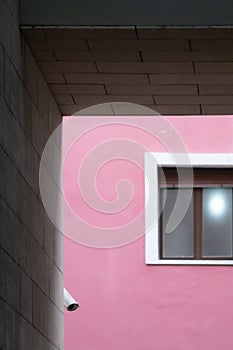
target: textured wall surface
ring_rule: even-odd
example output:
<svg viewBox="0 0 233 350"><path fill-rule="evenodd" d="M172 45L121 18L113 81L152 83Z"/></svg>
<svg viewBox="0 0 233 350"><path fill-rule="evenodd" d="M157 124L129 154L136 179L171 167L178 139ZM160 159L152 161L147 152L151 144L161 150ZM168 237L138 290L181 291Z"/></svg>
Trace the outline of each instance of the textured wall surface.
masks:
<svg viewBox="0 0 233 350"><path fill-rule="evenodd" d="M217 349L231 350L232 344L233 304L232 306L233 284L232 266L179 266L145 265L144 183L143 168L145 147L154 152L172 152L167 146L172 138L174 147L180 148L176 132L178 132L190 153L233 153L233 116L171 116L164 118L171 124L162 128L157 116L154 117L154 128L150 127L150 131L157 130L156 137L145 129L148 125L147 117L140 118L143 122L140 129L131 124L138 118L121 117L107 117L104 126L102 117L94 116L91 121L77 116L78 123L77 130L83 131L85 125L89 132L85 132L70 149L64 163L64 186L67 200L76 216L76 235L72 229L72 216L65 213L65 223L66 233L69 238L65 238L65 283L80 303L80 309L75 313L65 313L65 347L70 350L100 350L104 349L113 350L123 349L148 350L195 350ZM129 244L108 249L94 248L98 246L106 247L105 242L116 246L117 238L121 243L123 232L126 243L141 234L140 238ZM82 185L79 190L77 183L77 174ZM99 123L100 127L93 128L94 122ZM67 137L71 139L71 132L67 132ZM81 182L84 172L86 181ZM91 169L92 179L89 173L86 169ZM67 129L65 121L64 127L65 135ZM129 182L132 187L132 193L129 189Z"/></svg>
<svg viewBox="0 0 233 350"><path fill-rule="evenodd" d="M190 115L207 114L231 114L233 110L233 29L147 29L132 27L128 29L41 29L24 29L23 33L33 52L61 110L64 115L73 114L81 109L94 104L109 102L131 102L145 105L154 109L164 115L179 115L186 114Z"/></svg>
<svg viewBox="0 0 233 350"><path fill-rule="evenodd" d="M53 226L45 213L39 196L38 173L40 157L46 141L54 127L61 121L61 115L35 60L19 29L18 8L18 1L0 0L0 148L0 350L63 349L63 265L62 236Z"/></svg>

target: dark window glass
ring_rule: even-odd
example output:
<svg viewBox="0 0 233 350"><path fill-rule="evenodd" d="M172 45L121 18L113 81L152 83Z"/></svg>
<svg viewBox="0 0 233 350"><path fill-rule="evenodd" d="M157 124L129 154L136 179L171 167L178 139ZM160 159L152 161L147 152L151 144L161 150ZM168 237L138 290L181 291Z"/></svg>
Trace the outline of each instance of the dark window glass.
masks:
<svg viewBox="0 0 233 350"><path fill-rule="evenodd" d="M179 168L179 174L182 174L182 182L178 179L177 170L174 168L164 168L159 170L161 201L162 211L160 223L160 254L161 258L168 259L233 259L233 194L232 190L233 186L233 168L215 169L211 168L193 168L193 183L190 180L190 169L184 168ZM187 191L193 185L193 196L188 209L179 225L170 233L166 233L166 227L176 202L178 191Z"/></svg>
<svg viewBox="0 0 233 350"><path fill-rule="evenodd" d="M193 257L193 199L191 202L187 211L179 225L171 232L167 234L166 230L167 224L170 217L176 201L178 189L168 189L166 190L162 190L162 201L165 200L164 213L162 221L162 238L163 256L164 258L179 257L187 258ZM181 189L181 191L187 191L187 189ZM166 196L166 201L165 198L165 194Z"/></svg>
<svg viewBox="0 0 233 350"><path fill-rule="evenodd" d="M232 189L217 188L211 189L207 188L203 190L203 203L202 208L203 212L202 217L202 239L203 245L202 249L204 257L232 257Z"/></svg>

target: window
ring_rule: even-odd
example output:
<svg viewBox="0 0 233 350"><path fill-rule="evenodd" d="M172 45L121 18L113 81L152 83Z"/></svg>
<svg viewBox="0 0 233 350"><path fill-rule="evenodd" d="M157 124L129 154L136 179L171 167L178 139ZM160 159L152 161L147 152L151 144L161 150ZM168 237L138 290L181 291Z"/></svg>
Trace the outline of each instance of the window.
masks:
<svg viewBox="0 0 233 350"><path fill-rule="evenodd" d="M233 264L233 221L232 216L233 202L233 154L204 154L172 155L161 153L146 153L145 161L146 189L146 264ZM167 229L175 206L178 206L177 212L181 211L181 219L171 230ZM188 198L188 203L184 211L182 207L183 201L176 202L179 194L183 198Z"/></svg>
<svg viewBox="0 0 233 350"><path fill-rule="evenodd" d="M177 168L164 167L158 169L160 192L160 205L163 209L160 218L160 237L159 241L160 247L160 257L169 259L173 258L180 259L184 258L195 259L205 259L210 258L219 259L232 258L232 197L233 175L233 168L217 169L193 168L192 189L185 174L188 169L180 167L179 171L183 176L183 181L179 186ZM193 191L187 211L180 223L171 233L166 233L166 228L178 195L178 191L187 192L188 190Z"/></svg>

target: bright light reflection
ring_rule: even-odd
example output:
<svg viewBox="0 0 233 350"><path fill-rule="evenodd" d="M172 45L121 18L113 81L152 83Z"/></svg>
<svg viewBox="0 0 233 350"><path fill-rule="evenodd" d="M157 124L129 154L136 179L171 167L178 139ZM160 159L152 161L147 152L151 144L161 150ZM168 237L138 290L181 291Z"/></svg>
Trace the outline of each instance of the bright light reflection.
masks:
<svg viewBox="0 0 233 350"><path fill-rule="evenodd" d="M209 210L212 215L219 216L223 214L225 210L225 204L223 196L219 194L216 194L212 196L212 197L209 201Z"/></svg>

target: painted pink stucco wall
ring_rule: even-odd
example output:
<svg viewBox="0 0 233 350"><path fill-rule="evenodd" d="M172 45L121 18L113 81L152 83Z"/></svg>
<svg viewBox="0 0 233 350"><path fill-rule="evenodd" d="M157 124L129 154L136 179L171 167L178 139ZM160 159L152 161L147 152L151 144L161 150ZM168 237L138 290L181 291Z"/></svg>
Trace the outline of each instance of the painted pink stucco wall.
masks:
<svg viewBox="0 0 233 350"><path fill-rule="evenodd" d="M124 246L107 249L94 248L82 245L65 236L65 253L64 257L65 273L65 286L80 303L80 308L74 313L65 312L65 350L130 350L207 350L232 350L233 346L233 272L232 267L222 266L149 266L145 265L145 238L143 234L137 240ZM229 116L183 116L179 117L165 117L181 136L189 152L204 153L233 153L233 117ZM129 134L122 128L116 125L115 129L103 130L95 134L91 134L75 145L66 160L63 180L67 198L83 220L87 220L93 225L99 225L96 213L91 213L90 208L85 208L85 204L74 184L74 164L78 166L86 151L100 141L100 137L116 137L115 131L127 137L144 142L146 147L153 151L167 151L157 139L149 140L139 135L137 129L131 128ZM123 212L114 219L114 214L107 214L106 226L124 225L127 218L133 217L135 210L140 218L138 228L144 230L144 217L139 215L144 206L144 180L142 170L120 163L118 169L115 163L111 163L104 173L98 172L100 179L95 178L100 195L108 201L116 200L116 191L111 188L121 175L121 168L137 188L135 192L136 202L129 207L126 216ZM64 229L69 230L69 217L64 215ZM63 127L64 138L69 137L65 121ZM139 157L139 162L143 163L143 149ZM85 123L85 119L81 118L79 123Z"/></svg>

